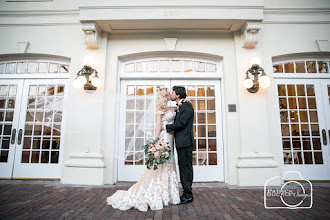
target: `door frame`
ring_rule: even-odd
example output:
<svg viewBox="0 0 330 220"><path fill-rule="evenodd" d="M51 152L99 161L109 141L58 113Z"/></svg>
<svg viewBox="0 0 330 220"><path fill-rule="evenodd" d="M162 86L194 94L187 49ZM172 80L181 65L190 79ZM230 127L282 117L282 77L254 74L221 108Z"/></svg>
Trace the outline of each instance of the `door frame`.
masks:
<svg viewBox="0 0 330 220"><path fill-rule="evenodd" d="M200 55L184 56L173 56L173 52L168 55L164 55L165 53L156 57L151 55L144 56L144 57L139 54L135 59L134 56L129 55L127 60L126 56L120 58L118 62L117 89L117 93L116 124L116 128L120 128L120 112L121 106L120 102L121 94L121 84L122 80L188 80L217 80L219 81L221 100L221 108L219 108L222 124L220 125L222 130L221 136L222 146L223 169L222 176L222 180L219 180L219 182L226 182L228 174L227 175L226 168L228 165L226 154L227 154L226 147L225 142L226 144L226 120L224 116L225 109L225 97L221 94L224 94L223 70L223 66L222 57L212 55L204 57ZM215 74L211 74L203 75L200 73L194 73L187 75L187 73L179 73L172 75L168 72L163 72L152 75L148 74L150 73L126 74L124 72L124 65L128 62L136 62L142 60L148 60L149 58L156 59L194 59L198 58L206 62L209 61L213 62L217 62L217 70ZM119 129L116 129L115 140L115 147L113 152L118 158L119 154L120 134ZM114 171L114 182L118 182L119 169L118 166L118 159L115 159L113 163ZM188 54L194 54L193 52Z"/></svg>

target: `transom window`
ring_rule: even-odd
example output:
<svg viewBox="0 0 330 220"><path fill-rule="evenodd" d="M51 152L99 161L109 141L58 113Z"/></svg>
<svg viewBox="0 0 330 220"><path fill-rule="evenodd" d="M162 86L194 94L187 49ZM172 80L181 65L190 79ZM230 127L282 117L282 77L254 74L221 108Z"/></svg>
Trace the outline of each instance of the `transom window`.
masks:
<svg viewBox="0 0 330 220"><path fill-rule="evenodd" d="M62 74L69 73L69 66L70 65L59 62L50 62L43 60L37 61L39 60L22 60L18 61L12 61L4 62L0 63L0 74Z"/></svg>
<svg viewBox="0 0 330 220"><path fill-rule="evenodd" d="M283 73L302 74L300 73L314 74L318 73L325 74L329 74L329 69L330 63L329 59L311 59L307 60L301 60L291 61L281 62L273 64L273 71L275 74L279 73Z"/></svg>
<svg viewBox="0 0 330 220"><path fill-rule="evenodd" d="M153 73L160 72L209 72L207 73L217 72L217 64L203 61L199 60L181 59L157 59L153 60L150 60L138 61L125 64L124 68L124 72L128 73L141 72L155 72Z"/></svg>

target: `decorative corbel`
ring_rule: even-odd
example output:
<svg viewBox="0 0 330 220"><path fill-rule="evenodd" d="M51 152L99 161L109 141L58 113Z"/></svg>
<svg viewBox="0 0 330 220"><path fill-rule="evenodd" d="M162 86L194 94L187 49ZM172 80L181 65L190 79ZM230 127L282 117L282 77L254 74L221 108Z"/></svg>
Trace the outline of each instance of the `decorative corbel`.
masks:
<svg viewBox="0 0 330 220"><path fill-rule="evenodd" d="M259 36L259 31L261 28L261 24L259 23L255 23L247 22L242 30L243 40L243 48L256 48L254 47L258 44Z"/></svg>
<svg viewBox="0 0 330 220"><path fill-rule="evenodd" d="M18 53L26 53L27 49L29 45L29 42L17 42L18 48Z"/></svg>
<svg viewBox="0 0 330 220"><path fill-rule="evenodd" d="M177 40L177 38L164 38L166 50L169 50L174 51L176 46Z"/></svg>
<svg viewBox="0 0 330 220"><path fill-rule="evenodd" d="M88 49L96 49L100 48L100 38L101 32L96 23L94 22L92 23L82 23L82 30L84 31L85 35L85 43Z"/></svg>

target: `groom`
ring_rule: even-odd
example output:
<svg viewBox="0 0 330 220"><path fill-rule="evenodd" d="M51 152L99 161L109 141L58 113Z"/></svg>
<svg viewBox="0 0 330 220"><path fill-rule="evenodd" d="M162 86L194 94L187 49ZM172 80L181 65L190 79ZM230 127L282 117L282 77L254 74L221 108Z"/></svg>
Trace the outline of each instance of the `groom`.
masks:
<svg viewBox="0 0 330 220"><path fill-rule="evenodd" d="M174 86L171 96L172 101L176 101L178 106L176 116L173 124L166 125L166 131L170 132L174 131L175 143L177 151L178 157L178 162L180 174L180 178L183 189L183 195L179 197L181 200L180 204L185 204L193 201L192 188L193 174L192 157L192 153L194 144L193 125L194 114L194 110L190 102L182 102L186 97L186 88L179 86Z"/></svg>

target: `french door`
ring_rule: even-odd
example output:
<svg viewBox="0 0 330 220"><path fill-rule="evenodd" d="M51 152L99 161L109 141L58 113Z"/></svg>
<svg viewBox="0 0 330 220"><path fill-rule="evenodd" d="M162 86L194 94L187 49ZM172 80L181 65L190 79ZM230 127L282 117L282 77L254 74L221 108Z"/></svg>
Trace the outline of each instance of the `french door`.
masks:
<svg viewBox="0 0 330 220"><path fill-rule="evenodd" d="M137 181L142 175L146 168L143 160L136 161L135 156L141 153L141 146L154 139L154 108L157 95L157 87L166 87L170 89L177 84L186 88L188 99L190 99L195 111L194 123L193 127L194 131L195 141L193 156L194 182L209 181L224 181L223 164L223 150L221 112L220 80L123 80L121 83L120 130L118 158L118 181ZM147 112L148 106L153 106L153 111ZM143 123L143 130L141 133L141 126L136 125ZM169 102L169 105L174 106L176 102ZM134 142L134 148L130 147L132 142ZM133 150L135 153L128 153Z"/></svg>
<svg viewBox="0 0 330 220"><path fill-rule="evenodd" d="M310 79L306 80L300 79L276 79L278 99L279 116L281 127L283 158L283 171L299 171L304 178L311 180L329 180L330 178L330 127L330 80L326 79ZM286 179L296 178L288 175Z"/></svg>
<svg viewBox="0 0 330 220"><path fill-rule="evenodd" d="M32 79L20 79L16 80L1 80L0 87L0 122L1 130L0 178L60 178L60 175L63 143L61 141L63 131L62 127L63 106L63 102L66 91L65 89L67 80L59 79Z"/></svg>

